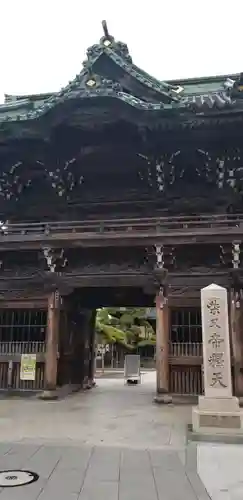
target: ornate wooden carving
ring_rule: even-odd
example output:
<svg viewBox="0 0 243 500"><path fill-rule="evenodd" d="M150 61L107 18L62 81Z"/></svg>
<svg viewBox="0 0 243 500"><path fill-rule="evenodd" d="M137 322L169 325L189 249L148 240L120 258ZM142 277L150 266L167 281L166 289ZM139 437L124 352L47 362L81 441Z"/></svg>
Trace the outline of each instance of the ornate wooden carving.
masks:
<svg viewBox="0 0 243 500"><path fill-rule="evenodd" d="M241 195L243 188L243 177L241 164L242 150L230 144L224 152L215 146L206 147L198 141L194 143L184 145L180 143L180 138L176 137L174 147L164 151L159 144L156 132L144 146L142 134L132 127L128 133L117 124L113 136L124 137L118 146L111 143L102 146L104 132L100 132L100 136L93 134L89 136L90 145L85 148L80 148L80 139L75 128L58 131L49 144L41 143L35 148L27 144L0 157L3 166L0 176L0 207L6 218L12 217L21 219L35 217L41 219L45 217L52 219L76 211L77 218L90 214L99 218L102 210L104 215L110 217L112 204L112 215L133 213L139 215L143 204L144 215L154 215L162 211L173 214L225 212L229 207L235 211L241 207ZM133 135L137 138L132 144L131 140ZM72 201L72 208L67 204ZM112 131L107 131L108 137ZM45 194L45 204L42 202Z"/></svg>

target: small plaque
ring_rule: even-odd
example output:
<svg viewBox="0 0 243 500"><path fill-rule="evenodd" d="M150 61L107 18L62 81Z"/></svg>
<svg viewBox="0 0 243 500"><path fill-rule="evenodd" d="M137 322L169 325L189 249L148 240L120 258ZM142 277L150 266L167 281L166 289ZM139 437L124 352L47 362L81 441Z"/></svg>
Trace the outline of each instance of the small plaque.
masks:
<svg viewBox="0 0 243 500"><path fill-rule="evenodd" d="M234 415L217 415L211 414L213 415L200 415L199 419L199 423L200 427L213 427L229 429L240 429L241 427L241 421L240 416Z"/></svg>

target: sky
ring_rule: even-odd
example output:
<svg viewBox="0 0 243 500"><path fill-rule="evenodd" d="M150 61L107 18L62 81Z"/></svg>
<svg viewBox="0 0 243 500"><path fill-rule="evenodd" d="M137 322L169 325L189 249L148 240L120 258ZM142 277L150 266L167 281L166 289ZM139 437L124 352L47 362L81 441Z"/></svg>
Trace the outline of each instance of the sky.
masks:
<svg viewBox="0 0 243 500"><path fill-rule="evenodd" d="M103 33L101 23L104 18L107 22L109 31L116 39L127 43L134 63L160 80L243 72L242 41L243 0L201 0L151 0L147 1L129 0L116 1L104 0L0 0L0 102L3 102L4 93L15 94L25 94L57 91L75 77L81 70L86 50L91 45L98 42Z"/></svg>

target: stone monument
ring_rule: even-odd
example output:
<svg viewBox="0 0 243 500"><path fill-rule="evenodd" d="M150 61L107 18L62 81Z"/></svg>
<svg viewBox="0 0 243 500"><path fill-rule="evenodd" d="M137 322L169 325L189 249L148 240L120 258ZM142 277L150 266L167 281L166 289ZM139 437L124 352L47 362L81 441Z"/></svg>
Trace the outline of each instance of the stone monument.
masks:
<svg viewBox="0 0 243 500"><path fill-rule="evenodd" d="M205 395L199 397L198 406L193 408L192 413L192 427L194 432L202 434L239 434L243 433L243 416L240 410L238 399L232 395L231 358L230 350L229 327L228 309L227 290L215 284L211 284L201 290L202 337L203 343L204 388Z"/></svg>

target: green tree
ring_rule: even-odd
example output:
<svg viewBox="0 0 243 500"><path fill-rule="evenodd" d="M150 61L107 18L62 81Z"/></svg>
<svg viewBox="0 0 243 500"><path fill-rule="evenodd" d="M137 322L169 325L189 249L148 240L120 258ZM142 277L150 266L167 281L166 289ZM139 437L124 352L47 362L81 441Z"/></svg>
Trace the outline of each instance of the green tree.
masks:
<svg viewBox="0 0 243 500"><path fill-rule="evenodd" d="M155 345L156 339L154 330L152 326L146 318L146 308L102 308L97 311L96 324L96 331L101 338L103 343L118 343L129 349L135 349L149 345Z"/></svg>

